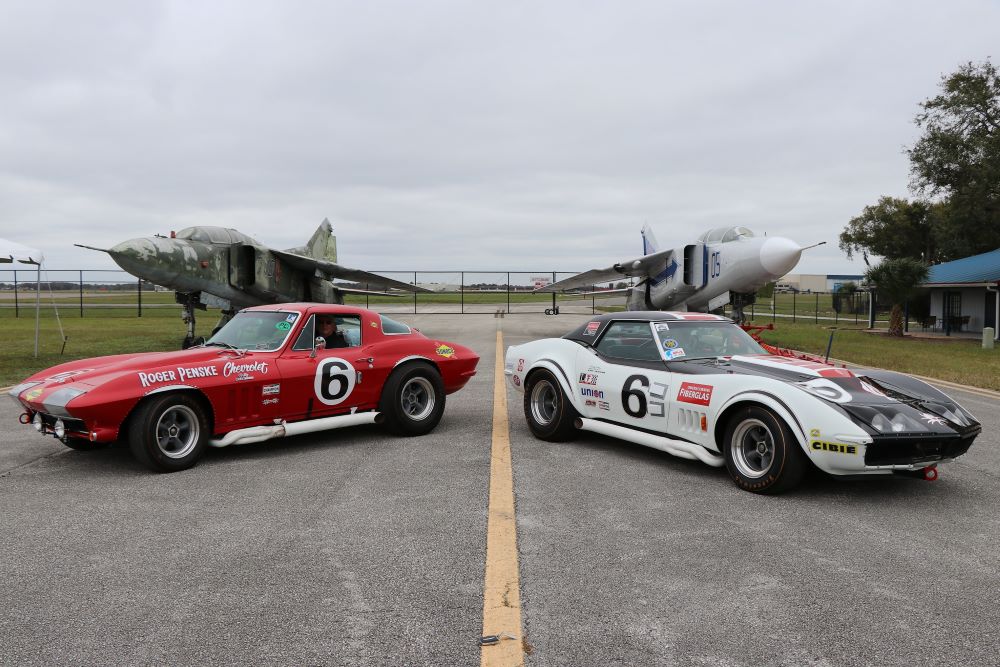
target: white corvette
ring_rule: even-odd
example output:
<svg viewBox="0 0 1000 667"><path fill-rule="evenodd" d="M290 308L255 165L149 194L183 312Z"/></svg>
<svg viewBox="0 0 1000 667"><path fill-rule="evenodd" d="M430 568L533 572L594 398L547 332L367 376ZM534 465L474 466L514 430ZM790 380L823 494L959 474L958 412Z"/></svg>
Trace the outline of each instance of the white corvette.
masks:
<svg viewBox="0 0 1000 667"><path fill-rule="evenodd" d="M515 388L524 393L524 414L531 432L543 440L568 440L579 430L593 431L720 467L724 465L737 486L756 493L778 493L798 485L810 462L822 471L839 477L904 473L936 479L936 464L964 454L982 429L974 417L943 392L908 375L882 370L853 371L768 353L744 331L725 318L701 313L626 312L598 316L561 338L543 339L507 348L504 373Z"/></svg>

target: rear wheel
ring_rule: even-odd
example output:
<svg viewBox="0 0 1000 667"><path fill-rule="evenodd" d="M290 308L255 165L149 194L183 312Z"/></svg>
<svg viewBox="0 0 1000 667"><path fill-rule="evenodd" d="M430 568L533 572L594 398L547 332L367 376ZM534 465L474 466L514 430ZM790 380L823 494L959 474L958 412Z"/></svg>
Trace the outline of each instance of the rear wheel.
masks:
<svg viewBox="0 0 1000 667"><path fill-rule="evenodd" d="M547 370L539 370L532 373L525 383L524 400L524 414L530 430L538 438L548 441L564 441L572 439L576 434L574 422L578 414L566 397L554 375Z"/></svg>
<svg viewBox="0 0 1000 667"><path fill-rule="evenodd" d="M735 483L742 489L756 493L773 494L788 490L799 484L807 467L805 455L787 425L769 409L758 406L748 406L739 410L730 420L726 429L724 452L727 470Z"/></svg>
<svg viewBox="0 0 1000 667"><path fill-rule="evenodd" d="M183 394L167 394L152 397L138 407L136 414L131 418L129 428L129 443L133 455L146 466L157 472L174 472L192 467L203 454L209 434L208 421L200 404L193 397Z"/></svg>
<svg viewBox="0 0 1000 667"><path fill-rule="evenodd" d="M384 386L379 408L380 412L385 416L387 428L394 433L407 436L423 435L434 429L441 419L446 402L443 381L435 368L423 363L411 363L397 369L392 373Z"/></svg>

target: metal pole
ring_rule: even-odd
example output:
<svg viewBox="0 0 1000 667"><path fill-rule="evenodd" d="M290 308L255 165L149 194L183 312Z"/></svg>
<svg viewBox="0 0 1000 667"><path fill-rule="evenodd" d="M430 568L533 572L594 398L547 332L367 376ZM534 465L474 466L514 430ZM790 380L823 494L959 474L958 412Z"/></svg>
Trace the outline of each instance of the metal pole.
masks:
<svg viewBox="0 0 1000 667"><path fill-rule="evenodd" d="M140 277L137 284L137 315L140 319L142 316L142 291L141 286L142 280Z"/></svg>
<svg viewBox="0 0 1000 667"><path fill-rule="evenodd" d="M832 329L830 333L825 359L825 363L828 363L832 346L833 339L834 337L835 329Z"/></svg>
<svg viewBox="0 0 1000 667"><path fill-rule="evenodd" d="M418 313L417 312L417 293L418 292L414 291L413 296L414 314ZM414 278L413 283L416 287L417 279L417 273L418 272L414 271Z"/></svg>
<svg viewBox="0 0 1000 667"><path fill-rule="evenodd" d="M818 323L818 319L819 297L819 293L816 293L815 314L814 319L814 323Z"/></svg>
<svg viewBox="0 0 1000 667"><path fill-rule="evenodd" d="M904 333L908 333L909 329L909 305L907 300L904 304Z"/></svg>
<svg viewBox="0 0 1000 667"><path fill-rule="evenodd" d="M510 271L507 274L507 290L506 288L507 296L507 313L510 313L510 291L511 287L510 282Z"/></svg>
<svg viewBox="0 0 1000 667"><path fill-rule="evenodd" d="M776 322L776 310L777 292L772 292L772 324Z"/></svg>
<svg viewBox="0 0 1000 667"><path fill-rule="evenodd" d="M79 301L80 317L82 318L84 315L84 311L83 282L83 274L82 269L79 273Z"/></svg>
<svg viewBox="0 0 1000 667"><path fill-rule="evenodd" d="M36 310L35 333L34 358L38 357L39 322L40 318L40 271L41 265L40 262L37 266L36 283Z"/></svg>
<svg viewBox="0 0 1000 667"><path fill-rule="evenodd" d="M17 270L14 270L14 290L15 312L15 318L19 317L19 310L18 289Z"/></svg>
<svg viewBox="0 0 1000 667"><path fill-rule="evenodd" d="M460 292L460 300L461 308L460 312L464 315L464 270L461 274L460 283L461 283Z"/></svg>
<svg viewBox="0 0 1000 667"><path fill-rule="evenodd" d="M792 292L793 296L793 323L796 322L796 292Z"/></svg>
<svg viewBox="0 0 1000 667"><path fill-rule="evenodd" d="M552 314L555 314L556 308L556 293L554 290L552 293ZM556 281L556 273L554 270L552 273L552 282L555 283Z"/></svg>

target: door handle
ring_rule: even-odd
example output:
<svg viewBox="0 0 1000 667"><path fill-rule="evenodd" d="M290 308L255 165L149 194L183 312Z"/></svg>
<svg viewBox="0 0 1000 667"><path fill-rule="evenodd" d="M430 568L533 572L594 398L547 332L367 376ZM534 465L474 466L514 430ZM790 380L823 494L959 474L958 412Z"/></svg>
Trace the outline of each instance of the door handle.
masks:
<svg viewBox="0 0 1000 667"><path fill-rule="evenodd" d="M372 357L368 357L366 358L360 358L355 360L355 363L364 363L373 364L374 362L374 358Z"/></svg>

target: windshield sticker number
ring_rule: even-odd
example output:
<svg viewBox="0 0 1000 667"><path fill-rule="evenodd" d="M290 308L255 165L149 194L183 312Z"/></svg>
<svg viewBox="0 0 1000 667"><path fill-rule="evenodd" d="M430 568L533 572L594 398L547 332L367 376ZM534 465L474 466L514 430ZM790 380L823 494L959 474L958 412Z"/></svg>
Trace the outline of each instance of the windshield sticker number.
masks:
<svg viewBox="0 0 1000 667"><path fill-rule="evenodd" d="M330 357L321 361L317 367L314 384L314 391L319 401L326 405L338 405L347 399L351 394L355 386L357 372L350 363L343 359L335 357Z"/></svg>

